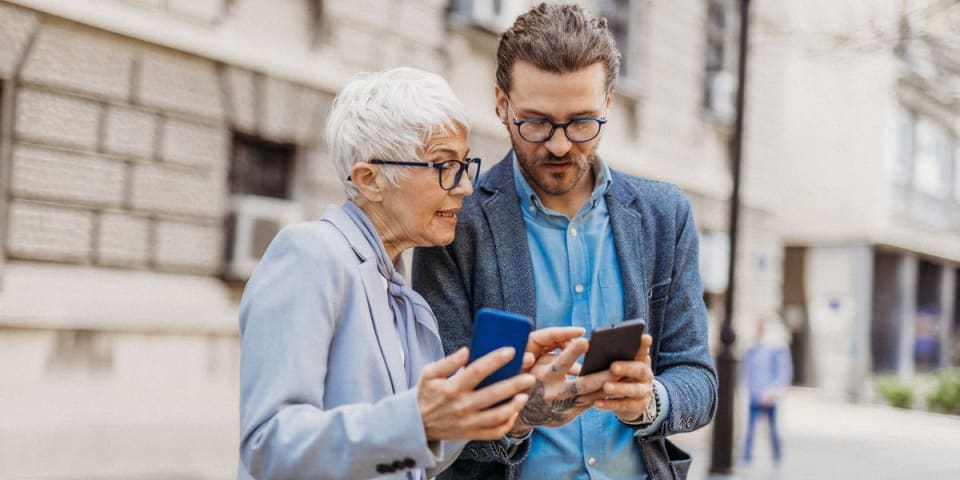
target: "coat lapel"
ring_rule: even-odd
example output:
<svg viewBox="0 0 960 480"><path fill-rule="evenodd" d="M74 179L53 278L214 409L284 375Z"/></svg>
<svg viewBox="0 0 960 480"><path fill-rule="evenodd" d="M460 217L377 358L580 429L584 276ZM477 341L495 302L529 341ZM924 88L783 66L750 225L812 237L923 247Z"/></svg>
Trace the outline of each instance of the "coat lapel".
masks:
<svg viewBox="0 0 960 480"><path fill-rule="evenodd" d="M512 161L512 153L508 155L491 169L482 187L492 195L482 201L482 208L492 236L497 265L500 273L500 288L503 298L503 309L529 316L535 321L536 313L536 301L534 295L534 281L527 237L522 213L519 206L514 180Z"/></svg>
<svg viewBox="0 0 960 480"><path fill-rule="evenodd" d="M613 172L614 178L613 187L606 197L607 205L624 287L624 311L625 319L643 318L649 323L645 276L643 256L644 252L643 237L641 233L642 217L638 210L632 203L639 201L634 193L623 188L623 180L617 178L618 174Z"/></svg>
<svg viewBox="0 0 960 480"><path fill-rule="evenodd" d="M407 390L407 384L401 346L393 321L393 315L390 309L383 277L378 270L375 255L372 248L352 220L337 206L330 206L324 214L324 219L334 225L345 237L361 263L358 267L368 302L370 318L377 339L377 343L385 363L394 393Z"/></svg>

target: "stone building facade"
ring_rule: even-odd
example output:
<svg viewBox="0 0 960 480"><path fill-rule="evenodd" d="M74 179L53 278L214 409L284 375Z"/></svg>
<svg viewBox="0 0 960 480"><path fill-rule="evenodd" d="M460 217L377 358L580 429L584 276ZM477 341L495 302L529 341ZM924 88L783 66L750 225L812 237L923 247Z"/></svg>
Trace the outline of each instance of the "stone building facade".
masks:
<svg viewBox="0 0 960 480"><path fill-rule="evenodd" d="M0 426L0 477L233 477L236 460L238 383L237 305L242 283L269 239L281 224L317 217L326 204L342 200L342 189L324 149L323 124L334 95L354 72L407 64L444 74L468 108L472 124L471 148L490 165L506 152L509 139L492 112L496 34L532 1L348 0L9 0L0 2L0 294L0 405L11 420ZM717 325L725 282L727 203L731 188L726 146L731 132L737 26L734 0L671 2L599 0L581 2L614 18L625 62L600 153L616 169L679 184L690 196L703 240L702 263L712 324ZM736 324L745 332L757 317L780 307L783 250L771 205L776 169L764 160L777 153L780 100L775 87L784 72L761 40L751 54L768 62L751 73ZM763 1L756 9L758 39L776 38L777 5Z"/></svg>

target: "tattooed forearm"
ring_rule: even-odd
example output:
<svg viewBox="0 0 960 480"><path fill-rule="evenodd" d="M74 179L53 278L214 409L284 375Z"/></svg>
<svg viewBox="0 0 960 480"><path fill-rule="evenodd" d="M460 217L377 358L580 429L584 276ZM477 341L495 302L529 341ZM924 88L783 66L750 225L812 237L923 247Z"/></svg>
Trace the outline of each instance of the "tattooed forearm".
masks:
<svg viewBox="0 0 960 480"><path fill-rule="evenodd" d="M583 406L580 397L569 397L567 398L555 399L551 404L552 410L559 413L564 412L571 409Z"/></svg>
<svg viewBox="0 0 960 480"><path fill-rule="evenodd" d="M573 383L565 389L563 398L555 398L548 404L545 398L545 387L543 381L538 379L529 394L529 399L525 407L520 413L520 420L528 425L534 426L565 422L569 410L582 407L583 403L577 395L577 385Z"/></svg>

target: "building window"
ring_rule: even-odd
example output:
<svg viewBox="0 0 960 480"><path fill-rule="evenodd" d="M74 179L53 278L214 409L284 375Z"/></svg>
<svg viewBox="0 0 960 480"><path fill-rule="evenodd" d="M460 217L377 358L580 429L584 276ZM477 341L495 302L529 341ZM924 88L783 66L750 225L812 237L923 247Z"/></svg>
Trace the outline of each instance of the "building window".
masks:
<svg viewBox="0 0 960 480"><path fill-rule="evenodd" d="M279 144L240 134L235 134L228 180L230 189L230 213L226 219L225 276L230 279L246 280L273 238L283 226L300 220L302 216L300 205L293 201L293 180L295 172L296 146L289 144Z"/></svg>
<svg viewBox="0 0 960 480"><path fill-rule="evenodd" d="M329 30L326 25L324 0L308 0L307 4L309 19L308 17L311 47L316 47L324 41Z"/></svg>
<svg viewBox="0 0 960 480"><path fill-rule="evenodd" d="M949 198L950 188L953 141L944 127L939 124L920 117L915 124L914 134L913 169L914 185L917 191L939 198Z"/></svg>
<svg viewBox="0 0 960 480"><path fill-rule="evenodd" d="M725 119L733 118L733 97L736 85L735 71L737 66L736 51L738 28L738 20L733 0L707 0L706 39L704 54L704 108L710 112Z"/></svg>
<svg viewBox="0 0 960 480"><path fill-rule="evenodd" d="M268 142L251 136L236 134L234 138L229 175L230 194L242 194L284 199L290 198L295 154L296 149L294 145Z"/></svg>
<svg viewBox="0 0 960 480"><path fill-rule="evenodd" d="M608 27L613 35L621 55L620 74L621 77L627 77L630 72L631 61L630 28L632 18L630 4L630 0L600 0L598 7L599 16L607 19Z"/></svg>
<svg viewBox="0 0 960 480"><path fill-rule="evenodd" d="M897 185L910 185L912 181L913 162L914 134L913 130L914 118L913 114L906 110L901 110L898 115L897 122L897 133L898 145L897 156L894 171L894 180Z"/></svg>
<svg viewBox="0 0 960 480"><path fill-rule="evenodd" d="M523 0L451 0L448 4L448 19L455 23L475 26L496 33L503 32L513 24L517 16L525 12L529 7L529 3Z"/></svg>

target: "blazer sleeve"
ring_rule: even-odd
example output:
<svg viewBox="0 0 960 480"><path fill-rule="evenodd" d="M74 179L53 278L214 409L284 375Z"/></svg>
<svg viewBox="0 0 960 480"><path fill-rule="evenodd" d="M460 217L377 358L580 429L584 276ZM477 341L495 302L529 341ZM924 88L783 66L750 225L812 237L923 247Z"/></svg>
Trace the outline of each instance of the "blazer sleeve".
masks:
<svg viewBox="0 0 960 480"><path fill-rule="evenodd" d="M717 378L715 368L708 344L706 311L702 296L703 288L698 266L698 238L692 213L689 203L680 191L676 189L675 194L678 200L676 219L675 253L672 271L673 281L669 288L664 312L663 329L661 336L655 374L666 390L671 405L669 415L659 430L659 434L689 432L707 424L713 419L717 406Z"/></svg>
<svg viewBox="0 0 960 480"><path fill-rule="evenodd" d="M437 318L441 338L445 353L449 354L469 344L472 333L472 315L473 307L467 278L462 273L457 260L451 253L452 247L421 247L415 249L412 266L412 285L429 303ZM509 448L500 441L471 441L463 449L459 459L485 463L494 462L509 465L519 465L526 457L529 451L530 441L526 440ZM473 249L459 245L459 251L473 252ZM460 262L470 266L471 259L460 258ZM453 246L468 236L461 236L458 229L458 237Z"/></svg>
<svg viewBox="0 0 960 480"><path fill-rule="evenodd" d="M323 404L328 355L338 320L354 316L370 316L366 302L350 302L351 275L356 275L347 261L355 256L346 242L335 242L314 223L287 227L271 244L245 290L240 311L241 349L241 432L240 459L243 468L257 479L338 478L368 478L382 475L377 466L413 459L417 468L431 468L437 460L428 447L414 388L373 403L357 403L328 408Z"/></svg>

